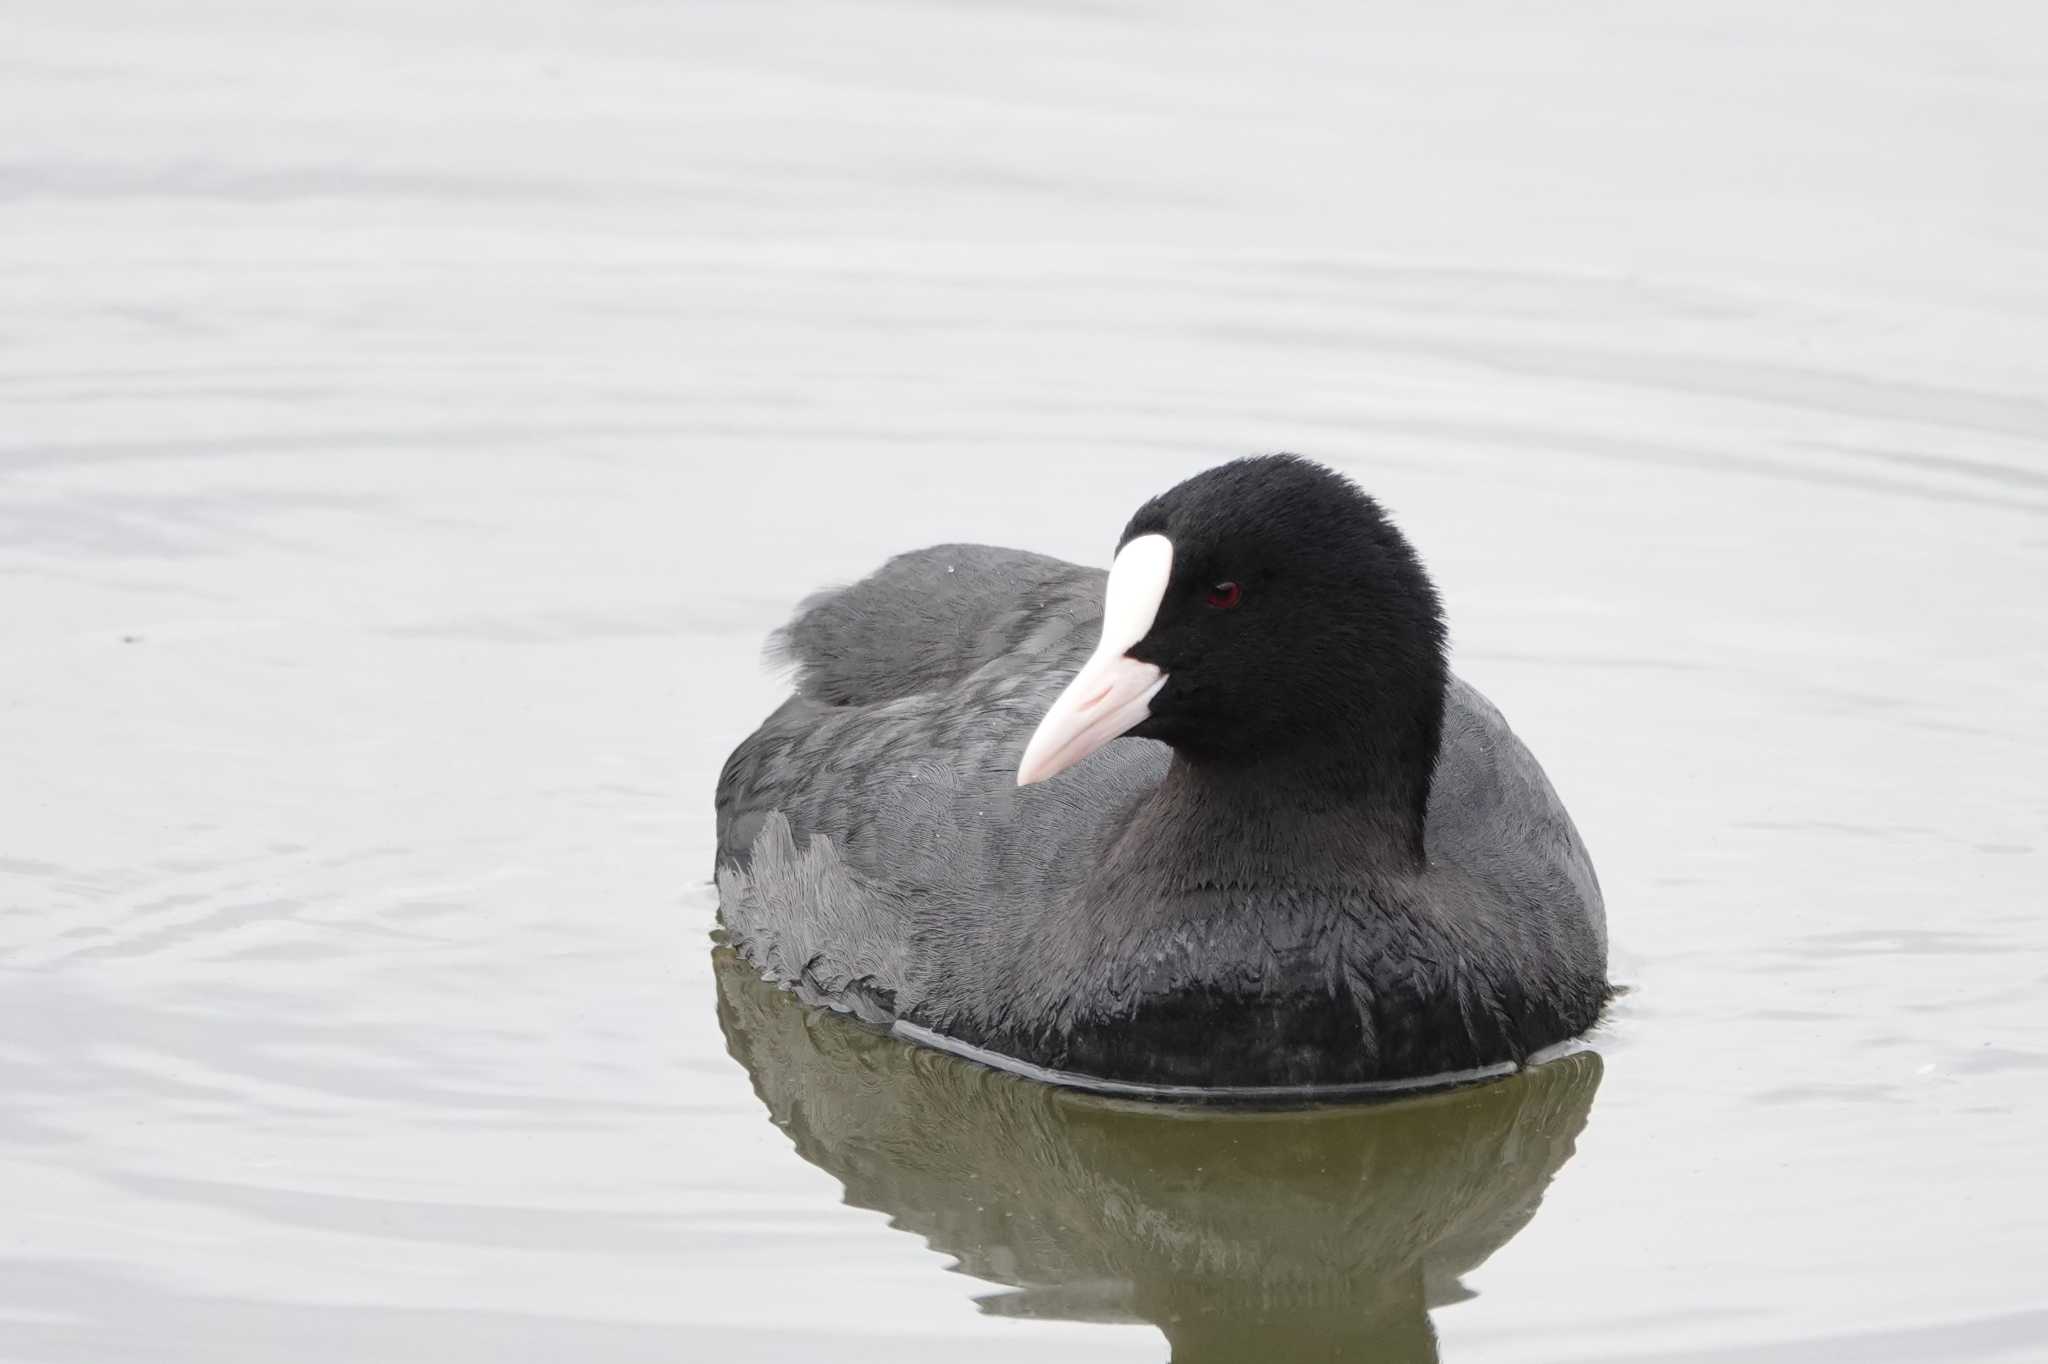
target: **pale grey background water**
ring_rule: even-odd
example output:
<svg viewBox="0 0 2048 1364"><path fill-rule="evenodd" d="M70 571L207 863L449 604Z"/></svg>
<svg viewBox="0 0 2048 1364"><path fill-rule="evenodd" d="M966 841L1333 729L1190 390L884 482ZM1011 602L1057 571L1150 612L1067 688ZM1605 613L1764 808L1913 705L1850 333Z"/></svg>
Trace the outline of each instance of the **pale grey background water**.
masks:
<svg viewBox="0 0 2048 1364"><path fill-rule="evenodd" d="M2048 23L2036 4L861 4L10 4L0 19L0 1302L7 1360L1161 1359L1152 1325L1019 1320L975 1304L994 1290L799 1156L726 1048L709 953L710 791L723 753L778 697L757 644L798 595L910 545L974 537L1102 561L1135 503L1206 462L1292 448L1346 468L1396 510L1446 590L1459 668L1501 704L1568 798L1603 872L1625 1000L1602 1035L1598 1102L1536 1217L1434 1314L1447 1360L2048 1359L2048 920L2044 920L2048 632Z"/></svg>

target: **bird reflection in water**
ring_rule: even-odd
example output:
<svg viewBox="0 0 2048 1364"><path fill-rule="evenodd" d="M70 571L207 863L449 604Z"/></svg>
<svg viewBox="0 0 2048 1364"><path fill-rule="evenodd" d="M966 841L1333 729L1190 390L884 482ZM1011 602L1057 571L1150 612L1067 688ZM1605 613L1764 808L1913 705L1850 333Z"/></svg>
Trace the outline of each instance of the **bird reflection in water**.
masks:
<svg viewBox="0 0 2048 1364"><path fill-rule="evenodd" d="M848 1204L877 1210L957 1260L959 1272L1010 1287L980 1300L984 1312L1011 1317L1156 1324L1177 1361L1435 1361L1438 1357L1430 1310L1472 1296L1460 1281L1530 1221L1584 1126L1602 1073L1598 1055L1584 1051L1488 1084L1398 1102L1277 1112L1247 1112L1100 1099L1012 1077L805 1007L722 948L715 953L723 1034L766 1107L802 1157L841 1181Z"/></svg>

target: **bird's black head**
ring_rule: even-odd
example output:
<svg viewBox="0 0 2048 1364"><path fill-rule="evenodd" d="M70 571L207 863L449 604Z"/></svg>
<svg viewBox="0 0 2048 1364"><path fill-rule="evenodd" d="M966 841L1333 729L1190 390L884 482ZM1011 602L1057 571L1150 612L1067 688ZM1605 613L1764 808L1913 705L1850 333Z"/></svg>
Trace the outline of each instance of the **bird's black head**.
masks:
<svg viewBox="0 0 2048 1364"><path fill-rule="evenodd" d="M1023 779L1041 779L1120 733L1160 739L1200 769L1262 777L1313 802L1379 802L1418 843L1441 732L1446 680L1445 633L1437 593L1412 548L1376 503L1342 475L1298 456L1276 455L1234 461L1191 478L1141 506L1123 533L1109 591L1101 649L1041 726L1034 750L1057 721L1068 742L1055 765L1027 750Z"/></svg>

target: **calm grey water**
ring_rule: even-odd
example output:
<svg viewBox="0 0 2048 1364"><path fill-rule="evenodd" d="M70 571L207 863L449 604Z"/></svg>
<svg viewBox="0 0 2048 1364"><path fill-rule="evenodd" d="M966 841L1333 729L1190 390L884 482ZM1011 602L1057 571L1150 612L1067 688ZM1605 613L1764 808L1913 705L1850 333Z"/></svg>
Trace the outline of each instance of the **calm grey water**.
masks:
<svg viewBox="0 0 2048 1364"><path fill-rule="evenodd" d="M2048 19L2032 4L1382 5L759 3L12 4L0 28L0 1259L0 1356L12 1361L1267 1359L1890 1361L2048 1358L2048 836ZM809 1016L712 955L710 790L724 753L779 697L757 646L801 593L936 539L989 539L1102 563L1136 502L1210 461L1280 448L1346 468L1396 510L1446 591L1459 669L1503 706L1572 806L1605 879L1623 999L1591 1054L1492 1088L1369 1112L1192 1117L1054 1095Z"/></svg>

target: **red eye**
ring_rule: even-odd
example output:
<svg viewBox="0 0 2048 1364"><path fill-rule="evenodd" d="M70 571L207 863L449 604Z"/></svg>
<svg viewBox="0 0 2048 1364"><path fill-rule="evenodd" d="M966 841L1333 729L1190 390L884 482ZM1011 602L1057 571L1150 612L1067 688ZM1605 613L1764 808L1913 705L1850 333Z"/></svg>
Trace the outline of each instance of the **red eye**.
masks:
<svg viewBox="0 0 2048 1364"><path fill-rule="evenodd" d="M1231 609L1238 605L1242 597L1242 590L1240 585L1232 580L1214 584L1209 590L1205 599L1208 606L1218 609Z"/></svg>

